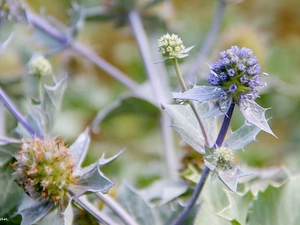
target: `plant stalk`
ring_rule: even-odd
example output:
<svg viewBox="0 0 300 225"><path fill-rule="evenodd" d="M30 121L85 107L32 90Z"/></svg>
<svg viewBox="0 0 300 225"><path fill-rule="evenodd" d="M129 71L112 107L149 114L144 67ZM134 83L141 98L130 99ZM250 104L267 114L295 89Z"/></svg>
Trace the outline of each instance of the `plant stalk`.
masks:
<svg viewBox="0 0 300 225"><path fill-rule="evenodd" d="M14 105L7 95L6 94L2 89L1 87L0 90L0 101L2 101L5 106L10 112L18 121L29 133L32 137L38 136L36 137L42 137L42 135L36 132L30 124L28 124L24 117L22 115Z"/></svg>
<svg viewBox="0 0 300 225"><path fill-rule="evenodd" d="M150 82L156 105L160 108L160 104L163 104L168 102L160 79L153 62L154 62L151 56L151 50L147 36L143 27L142 21L140 16L137 11L133 10L128 13L128 20L130 25L140 52L149 81ZM167 171L169 177L174 178L176 177L177 165L176 160L173 143L174 143L171 129L166 128L168 127L169 120L165 112L161 111L162 115L160 119L160 123L164 153L164 159L166 163Z"/></svg>
<svg viewBox="0 0 300 225"><path fill-rule="evenodd" d="M203 124L200 116L197 110L195 102L191 101L190 104L191 107L195 115L198 122L205 141L206 145L210 146L209 140L207 134L207 133ZM173 58L173 62L177 76L178 78L183 92L186 92L187 90L187 86L186 88L185 82L182 75L180 70L179 67L177 58Z"/></svg>
<svg viewBox="0 0 300 225"><path fill-rule="evenodd" d="M180 214L174 221L171 225L182 225L182 223L192 209L195 204L196 203L199 196L200 195L206 181L210 171L208 167L206 165L201 175L200 180L198 183L188 204ZM230 123L233 113L235 105L235 102L233 101L227 113L224 117L222 125L215 143L214 145L215 149L216 147L220 147L223 143L227 132L229 128Z"/></svg>

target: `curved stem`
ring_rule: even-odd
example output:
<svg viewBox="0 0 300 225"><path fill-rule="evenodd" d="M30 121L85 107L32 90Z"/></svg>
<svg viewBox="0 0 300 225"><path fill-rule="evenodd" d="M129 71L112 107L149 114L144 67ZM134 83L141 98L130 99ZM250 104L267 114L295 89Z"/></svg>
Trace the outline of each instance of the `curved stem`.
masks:
<svg viewBox="0 0 300 225"><path fill-rule="evenodd" d="M202 190L206 180L209 174L209 169L206 165L201 175L200 181L198 183L190 200L188 204L173 223L171 224L174 225L181 225L183 221L187 216L190 211L191 211L197 200ZM224 119L218 136L216 141L214 145L215 148L220 147L223 143L225 137L228 130L233 113L235 105L235 104L234 100L231 104L229 109L227 113L224 117Z"/></svg>
<svg viewBox="0 0 300 225"><path fill-rule="evenodd" d="M207 134L207 133L203 124L200 116L197 110L195 102L191 101L190 104L191 107L195 115L200 127L202 133L204 138L205 143L210 146L209 140ZM185 92L187 91L187 88L185 84L184 80L180 71L178 63L177 58L174 58L173 61L176 73L180 83L181 87L184 93Z"/></svg>
<svg viewBox="0 0 300 225"><path fill-rule="evenodd" d="M226 1L224 0L219 0L219 1L215 15L214 19L212 23L209 31L207 34L201 49L198 54L197 57L190 70L186 77L186 80L193 80L197 71L203 60L214 43L216 35L217 35L220 25L226 8Z"/></svg>
<svg viewBox="0 0 300 225"><path fill-rule="evenodd" d="M172 224L173 225L182 225L182 223L192 209L196 202L203 188L210 171L211 170L207 167L205 167L201 175L200 181L198 183L188 204L180 214L174 221Z"/></svg>
<svg viewBox="0 0 300 225"><path fill-rule="evenodd" d="M2 89L1 87L0 89L0 101L4 102L3 103L10 112L18 121L29 133L32 136L42 137L41 134L37 133L33 128L33 127L30 126L22 115L14 105L7 95L6 94Z"/></svg>

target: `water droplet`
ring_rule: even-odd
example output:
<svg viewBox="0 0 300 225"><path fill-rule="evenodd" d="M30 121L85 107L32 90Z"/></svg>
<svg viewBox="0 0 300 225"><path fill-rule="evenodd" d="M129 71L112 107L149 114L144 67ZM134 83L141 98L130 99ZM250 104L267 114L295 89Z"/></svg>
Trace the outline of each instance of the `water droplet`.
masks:
<svg viewBox="0 0 300 225"><path fill-rule="evenodd" d="M106 190L101 191L102 194L106 194L110 191L108 189Z"/></svg>
<svg viewBox="0 0 300 225"><path fill-rule="evenodd" d="M101 127L96 126L94 128L93 126L92 132L95 134L99 134L101 129L99 128Z"/></svg>
<svg viewBox="0 0 300 225"><path fill-rule="evenodd" d="M183 99L175 99L175 101L176 103L181 105L185 103L184 102L187 100Z"/></svg>

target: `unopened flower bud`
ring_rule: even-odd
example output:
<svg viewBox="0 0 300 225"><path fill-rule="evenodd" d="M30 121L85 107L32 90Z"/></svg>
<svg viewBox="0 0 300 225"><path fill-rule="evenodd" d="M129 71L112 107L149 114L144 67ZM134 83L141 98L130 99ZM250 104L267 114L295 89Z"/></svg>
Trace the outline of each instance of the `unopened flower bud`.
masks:
<svg viewBox="0 0 300 225"><path fill-rule="evenodd" d="M38 57L33 59L29 62L28 67L28 72L30 75L39 76L44 76L51 75L52 73L52 67L49 61L42 56L40 56Z"/></svg>
<svg viewBox="0 0 300 225"><path fill-rule="evenodd" d="M164 34L158 41L158 45L159 51L162 55L164 57L168 59L177 58L183 58L187 56L188 51L189 51L194 47L185 48L181 39L181 38L178 37L178 35L172 34L173 35L168 34Z"/></svg>
<svg viewBox="0 0 300 225"><path fill-rule="evenodd" d="M216 168L223 170L227 170L231 168L233 163L234 156L233 152L229 149L225 147L220 147L214 151L213 158L215 162L216 166Z"/></svg>

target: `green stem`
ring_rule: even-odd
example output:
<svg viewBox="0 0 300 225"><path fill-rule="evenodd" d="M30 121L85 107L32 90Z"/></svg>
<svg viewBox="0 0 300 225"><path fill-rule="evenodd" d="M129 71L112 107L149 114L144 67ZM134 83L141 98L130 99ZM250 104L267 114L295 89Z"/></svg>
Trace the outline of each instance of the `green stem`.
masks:
<svg viewBox="0 0 300 225"><path fill-rule="evenodd" d="M195 102L192 102L191 100L190 105L193 111L200 126L200 128L202 132L206 145L211 146L211 142L210 144L207 134L207 133L203 124L200 116L197 110ZM173 58L173 61L176 73L178 78L183 92L186 92L187 90L187 88L185 84L184 80L180 71L177 58Z"/></svg>
<svg viewBox="0 0 300 225"><path fill-rule="evenodd" d="M40 101L41 103L43 100L43 86L41 76L40 74L38 77L38 93Z"/></svg>

